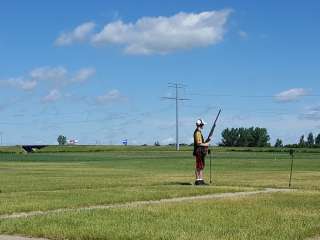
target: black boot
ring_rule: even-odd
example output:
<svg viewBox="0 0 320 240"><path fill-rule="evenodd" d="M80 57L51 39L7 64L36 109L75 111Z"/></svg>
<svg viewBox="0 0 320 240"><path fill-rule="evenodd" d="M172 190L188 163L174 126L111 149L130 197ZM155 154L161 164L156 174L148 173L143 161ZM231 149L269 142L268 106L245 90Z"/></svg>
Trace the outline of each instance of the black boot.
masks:
<svg viewBox="0 0 320 240"><path fill-rule="evenodd" d="M209 184L203 181L202 184L203 185L207 185L205 186L209 185Z"/></svg>
<svg viewBox="0 0 320 240"><path fill-rule="evenodd" d="M203 181L205 180L199 180L199 185L209 185Z"/></svg>

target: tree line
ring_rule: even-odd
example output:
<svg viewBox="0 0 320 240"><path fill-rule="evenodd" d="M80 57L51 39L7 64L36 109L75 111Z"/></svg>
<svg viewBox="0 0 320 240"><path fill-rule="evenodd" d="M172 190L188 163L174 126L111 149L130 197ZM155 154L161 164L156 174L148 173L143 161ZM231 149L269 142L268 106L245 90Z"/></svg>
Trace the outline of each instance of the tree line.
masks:
<svg viewBox="0 0 320 240"><path fill-rule="evenodd" d="M269 147L271 146L269 142L270 141L270 137L268 133L266 128L253 127L249 128L245 128L241 127L242 128L228 128L222 131L222 139L220 145L220 146L235 147Z"/></svg>
<svg viewBox="0 0 320 240"><path fill-rule="evenodd" d="M297 144L291 144L285 145L285 147L300 148L320 148L320 133L317 135L315 135L311 132L310 132L307 137L306 139L304 135L303 134L300 138ZM277 144L277 141L281 142L281 140L279 138L276 142ZM281 147L283 146L279 146L277 147Z"/></svg>
<svg viewBox="0 0 320 240"><path fill-rule="evenodd" d="M270 141L270 137L266 128L252 127L250 128L227 128L222 131L222 138L220 146L235 147L271 147ZM282 140L278 138L275 143L274 147L302 148L313 148L320 147L320 132L317 136L312 133L309 133L307 137L303 135L300 137L296 144L290 144L284 145Z"/></svg>
<svg viewBox="0 0 320 240"><path fill-rule="evenodd" d="M241 128L227 128L222 131L222 138L219 146L232 147L271 147L270 141L270 137L266 128L253 127L247 128L239 127ZM300 138L297 144L290 144L284 145L282 140L278 138L275 143L274 147L302 148L320 148L320 132L318 135L314 135L311 131L306 138L303 134ZM64 145L67 143L67 139L64 135L59 135L57 139L59 145ZM156 141L153 146L160 146L160 141ZM181 143L180 146L184 146L193 145L193 143L189 144ZM170 144L171 146L175 145L174 143Z"/></svg>

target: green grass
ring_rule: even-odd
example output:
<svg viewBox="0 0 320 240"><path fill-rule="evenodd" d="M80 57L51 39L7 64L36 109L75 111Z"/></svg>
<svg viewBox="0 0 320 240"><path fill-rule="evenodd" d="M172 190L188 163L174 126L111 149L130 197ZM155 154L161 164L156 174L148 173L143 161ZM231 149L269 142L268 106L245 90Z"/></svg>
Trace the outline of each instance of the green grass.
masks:
<svg viewBox="0 0 320 240"><path fill-rule="evenodd" d="M290 161L289 154L282 152L249 152L223 151L219 148L214 151L213 166L213 185L204 187L188 185L194 181L194 160L188 147L178 153L167 147L160 148L116 147L101 151L75 152L55 149L51 146L46 151L29 154L20 154L4 153L0 154L0 214L64 208L76 208L86 206L168 198L226 192L247 191L268 187L287 188L289 179ZM93 211L56 214L28 219L4 220L0 222L0 233L23 234L33 236L45 236L57 239L150 239L150 234L155 231L154 239L300 239L308 235L319 234L319 218L314 216L320 214L315 208L320 201L320 153L295 153L292 187L306 191L302 193L278 194L266 195L241 199L231 199L141 207L134 209L97 210ZM208 181L209 159L207 157L206 180ZM264 238L261 234L271 233L272 238ZM255 230L254 220L262 221ZM299 213L299 218L291 218L294 212ZM271 228L263 225L263 221L269 222ZM203 229L200 227L207 224L211 227ZM228 221L233 223L235 227L231 228ZM292 227L290 232L285 223ZM280 205L285 209L280 211ZM314 229L318 225L318 232ZM276 229L275 233L270 229ZM214 222L209 221L216 218ZM280 234L283 228L284 233Z"/></svg>
<svg viewBox="0 0 320 240"><path fill-rule="evenodd" d="M70 152L113 152L111 151L125 152L140 151L138 152L145 151L152 151L156 152L167 151L173 151L175 150L175 146L131 146L133 145L128 146L108 145L69 145L59 146L51 145L36 151L38 152L45 153ZM181 146L179 151L189 151L194 147L187 146Z"/></svg>
<svg viewBox="0 0 320 240"><path fill-rule="evenodd" d="M53 152L51 153L60 152L98 152L119 151L123 151L127 152L134 151L153 151L157 152L164 151L175 151L175 146L119 146L97 145L72 145L58 146L52 145L41 149L36 152L40 152L46 153ZM215 147L215 152L271 152L288 153L291 148L287 148L261 147ZM298 153L320 153L320 148L294 148L293 150ZM180 146L180 151L193 151L193 146Z"/></svg>
<svg viewBox="0 0 320 240"><path fill-rule="evenodd" d="M133 145L125 146L103 145L65 145L61 146L55 145L49 145L45 147L40 149L35 149L36 153L71 153L79 152L83 153L94 152L109 152L118 151L122 152L143 151L163 152L167 151L171 152L175 150L175 146L131 146ZM289 153L290 148L258 147L215 147L215 152L260 152ZM0 146L0 153L26 153L19 144L15 146ZM294 148L294 151L298 153L320 153L320 147L315 147L313 148ZM179 151L192 151L193 147L191 146L181 146Z"/></svg>
<svg viewBox="0 0 320 240"><path fill-rule="evenodd" d="M320 193L303 192L305 193L280 193L250 197L225 199L206 201L208 200L195 201L188 203L175 203L155 205L134 208L112 209L85 211L62 213L24 219L3 221L0 225L0 231L9 234L20 233L20 234L57 239L174 239L264 239L268 240L303 239L319 233L320 221Z"/></svg>
<svg viewBox="0 0 320 240"><path fill-rule="evenodd" d="M0 154L5 153L23 153L23 149L19 146L0 146Z"/></svg>
<svg viewBox="0 0 320 240"><path fill-rule="evenodd" d="M204 188L185 185L193 182L193 159L189 153L182 154L174 152L170 153L162 152L157 153L151 152L134 152L130 153L124 152L107 152L105 153L58 153L52 154L0 155L0 179L1 185L0 214L26 211L43 210L62 208L69 208L101 204L108 204L141 200L149 200L214 193L252 190L244 186L212 186Z"/></svg>

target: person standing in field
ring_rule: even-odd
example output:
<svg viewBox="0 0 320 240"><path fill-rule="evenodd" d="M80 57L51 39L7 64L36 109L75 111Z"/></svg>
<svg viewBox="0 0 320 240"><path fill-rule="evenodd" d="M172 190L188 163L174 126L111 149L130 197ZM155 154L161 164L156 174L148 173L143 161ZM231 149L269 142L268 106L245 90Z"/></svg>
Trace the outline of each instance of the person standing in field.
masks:
<svg viewBox="0 0 320 240"><path fill-rule="evenodd" d="M206 152L209 146L209 141L205 142L201 131L202 130L205 123L202 119L198 119L196 122L196 128L194 132L194 149L193 154L195 157L196 163L195 170L195 174L196 178L195 185L205 185L205 183L203 179L203 172L205 165L205 158Z"/></svg>

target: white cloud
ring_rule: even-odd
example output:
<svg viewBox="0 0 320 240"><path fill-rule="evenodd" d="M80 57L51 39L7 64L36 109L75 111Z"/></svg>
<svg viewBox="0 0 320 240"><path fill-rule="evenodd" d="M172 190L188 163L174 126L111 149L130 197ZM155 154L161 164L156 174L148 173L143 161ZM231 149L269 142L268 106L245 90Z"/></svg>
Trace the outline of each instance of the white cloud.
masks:
<svg viewBox="0 0 320 240"><path fill-rule="evenodd" d="M26 91L30 91L34 89L37 85L37 81L33 80L28 80L24 79L21 77L17 78L12 78L5 80L0 81L1 84L4 85L18 88Z"/></svg>
<svg viewBox="0 0 320 240"><path fill-rule="evenodd" d="M242 30L238 31L239 36L243 39L247 39L248 37L248 36L247 32L246 32Z"/></svg>
<svg viewBox="0 0 320 240"><path fill-rule="evenodd" d="M294 88L282 92L275 95L275 99L280 102L287 102L294 101L302 97L307 95L308 93L309 92L305 89L301 88Z"/></svg>
<svg viewBox="0 0 320 240"><path fill-rule="evenodd" d="M83 82L85 81L94 75L96 71L94 68L82 68L84 69L80 69L75 75L72 79L71 81L74 82Z"/></svg>
<svg viewBox="0 0 320 240"><path fill-rule="evenodd" d="M302 119L318 121L320 120L320 106L314 106L316 107L312 107L308 109L307 110L303 115L302 113L301 117Z"/></svg>
<svg viewBox="0 0 320 240"><path fill-rule="evenodd" d="M104 27L102 31L94 35L92 39L92 43L101 45L102 44L119 44L124 46L124 51L129 54L152 54L156 53L160 54L164 54L183 49L189 49L197 47L203 47L221 42L226 31L225 25L232 10L226 8L225 10L196 13L179 13L170 17L144 17L139 19L134 23L124 23L120 21L111 22Z"/></svg>
<svg viewBox="0 0 320 240"><path fill-rule="evenodd" d="M60 91L56 89L51 90L43 99L43 102L47 103L50 102L54 102L58 100L59 98L60 100L61 95Z"/></svg>
<svg viewBox="0 0 320 240"><path fill-rule="evenodd" d="M56 67L45 66L43 67L39 67L32 70L27 75L14 78L10 78L5 80L0 80L0 84L6 86L14 87L22 90L29 91L34 90L38 86L40 82L44 82L53 84L55 89L56 88L72 83L83 82L87 80L95 74L95 68L83 68L71 74L66 68L60 66Z"/></svg>
<svg viewBox="0 0 320 240"><path fill-rule="evenodd" d="M73 43L78 42L82 42L87 40L92 34L95 27L95 23L91 22L86 22L76 27L73 31L65 33L63 33L56 39L55 44L55 45L59 46L63 46L70 45Z"/></svg>
<svg viewBox="0 0 320 240"><path fill-rule="evenodd" d="M67 76L68 72L66 68L62 67L54 67L44 66L46 67L41 67L33 69L30 73L30 77L35 80L40 81L47 81L45 80L52 81L60 81L64 80Z"/></svg>
<svg viewBox="0 0 320 240"><path fill-rule="evenodd" d="M32 78L39 81L45 81L45 80L58 83L62 83L66 84L72 82L82 82L87 80L94 75L96 71L95 69L91 67L85 68L80 69L74 73L70 73L66 68L62 67L41 67L33 70L30 73L31 78Z"/></svg>
<svg viewBox="0 0 320 240"><path fill-rule="evenodd" d="M112 90L103 95L97 97L97 102L101 104L108 104L116 102L118 102L122 101L126 99L124 96L122 96L118 90L114 89L115 90Z"/></svg>
<svg viewBox="0 0 320 240"><path fill-rule="evenodd" d="M26 91L33 90L37 85L37 81L33 80L28 80L26 81L22 81L20 84L20 85L23 90L28 90Z"/></svg>

